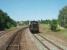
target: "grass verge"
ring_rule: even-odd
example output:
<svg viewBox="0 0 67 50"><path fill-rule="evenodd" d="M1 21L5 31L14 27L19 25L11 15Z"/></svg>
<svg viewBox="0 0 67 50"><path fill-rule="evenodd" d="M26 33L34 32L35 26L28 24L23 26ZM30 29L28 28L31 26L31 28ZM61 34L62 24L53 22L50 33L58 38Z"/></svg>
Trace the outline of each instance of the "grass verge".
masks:
<svg viewBox="0 0 67 50"><path fill-rule="evenodd" d="M55 36L64 40L65 41L67 41L67 29L61 29L60 31L54 32L50 30L50 26L46 24L40 24L40 32L44 32L42 33L47 34Z"/></svg>

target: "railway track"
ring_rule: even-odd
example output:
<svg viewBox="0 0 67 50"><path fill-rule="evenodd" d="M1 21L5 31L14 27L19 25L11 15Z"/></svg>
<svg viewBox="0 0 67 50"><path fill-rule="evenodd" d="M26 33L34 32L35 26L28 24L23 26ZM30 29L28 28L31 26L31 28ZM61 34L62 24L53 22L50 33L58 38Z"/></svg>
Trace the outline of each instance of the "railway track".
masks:
<svg viewBox="0 0 67 50"><path fill-rule="evenodd" d="M21 34L23 30L27 28L28 27L23 27L15 29L14 29L5 34L5 33L1 35L4 35L0 37L0 50L17 50L18 47L20 42L21 37L20 39L21 35L19 34Z"/></svg>
<svg viewBox="0 0 67 50"><path fill-rule="evenodd" d="M64 50L64 49L52 42L39 34L34 34L34 37L46 48L48 49L46 50Z"/></svg>
<svg viewBox="0 0 67 50"><path fill-rule="evenodd" d="M4 31L0 32L0 37L7 33L11 32L9 31Z"/></svg>
<svg viewBox="0 0 67 50"><path fill-rule="evenodd" d="M36 49L41 50L67 50L67 49L65 49L62 47L61 47L54 42L53 43L50 39L49 41L50 37L49 39L47 37L43 36L40 34L34 34L30 33L29 29L26 28L28 27L21 29L14 33L17 33L13 36L11 36L13 37L9 39L11 39L10 43L9 43L7 48L5 49L8 50L38 50ZM22 33L23 33L23 34L22 35ZM23 39L24 39L24 40L23 41Z"/></svg>
<svg viewBox="0 0 67 50"><path fill-rule="evenodd" d="M51 43L60 49L65 50L67 50L67 45L64 45L64 43L62 44L61 42L57 42L57 40L55 39L50 39L52 38L47 35L45 36L42 34L38 34L38 35L47 40L47 41Z"/></svg>
<svg viewBox="0 0 67 50"><path fill-rule="evenodd" d="M13 38L8 46L6 50L20 50L20 45L21 35L24 29L25 30L27 27L24 28L16 32L17 33Z"/></svg>
<svg viewBox="0 0 67 50"><path fill-rule="evenodd" d="M9 29L5 31L0 31L0 37L5 34L11 32L9 31L13 31L15 29L17 28L15 28L11 29L13 28Z"/></svg>

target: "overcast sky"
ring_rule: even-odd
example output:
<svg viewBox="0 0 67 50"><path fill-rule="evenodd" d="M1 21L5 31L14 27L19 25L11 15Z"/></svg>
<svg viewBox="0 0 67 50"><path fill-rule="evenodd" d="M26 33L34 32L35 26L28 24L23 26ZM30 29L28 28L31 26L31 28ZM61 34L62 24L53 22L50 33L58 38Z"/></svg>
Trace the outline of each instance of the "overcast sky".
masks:
<svg viewBox="0 0 67 50"><path fill-rule="evenodd" d="M0 0L0 9L1 9L6 12L7 12L9 16L13 19L17 21L26 20L34 20L47 19L55 19L56 18L57 19L58 18L59 10L60 10L65 6L67 5L67 0Z"/></svg>

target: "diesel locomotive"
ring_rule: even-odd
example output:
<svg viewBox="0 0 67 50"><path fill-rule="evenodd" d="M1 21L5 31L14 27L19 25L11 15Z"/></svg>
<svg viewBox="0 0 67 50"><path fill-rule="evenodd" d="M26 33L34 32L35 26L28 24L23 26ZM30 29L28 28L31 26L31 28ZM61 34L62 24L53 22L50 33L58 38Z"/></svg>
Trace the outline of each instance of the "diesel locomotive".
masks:
<svg viewBox="0 0 67 50"><path fill-rule="evenodd" d="M39 31L39 25L38 21L31 21L29 25L29 30L33 33L38 33Z"/></svg>

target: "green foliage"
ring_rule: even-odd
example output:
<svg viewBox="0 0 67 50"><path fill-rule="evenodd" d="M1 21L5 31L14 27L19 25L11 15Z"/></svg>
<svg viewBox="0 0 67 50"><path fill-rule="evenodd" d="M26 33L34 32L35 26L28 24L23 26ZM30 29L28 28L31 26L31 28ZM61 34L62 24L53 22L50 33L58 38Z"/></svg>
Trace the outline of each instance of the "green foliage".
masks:
<svg viewBox="0 0 67 50"><path fill-rule="evenodd" d="M50 29L53 31L57 31L57 20L52 20L50 24Z"/></svg>
<svg viewBox="0 0 67 50"><path fill-rule="evenodd" d="M27 21L17 21L17 24L21 26L24 25L28 25L29 23L28 19Z"/></svg>
<svg viewBox="0 0 67 50"><path fill-rule="evenodd" d="M67 6L65 6L61 11L60 9L60 13L58 17L59 24L63 27L67 28Z"/></svg>
<svg viewBox="0 0 67 50"><path fill-rule="evenodd" d="M28 25L29 23L29 21L24 21L24 24Z"/></svg>
<svg viewBox="0 0 67 50"><path fill-rule="evenodd" d="M45 24L50 24L51 21L49 20L41 20L40 23Z"/></svg>
<svg viewBox="0 0 67 50"><path fill-rule="evenodd" d="M0 30L5 30L3 29L9 28L13 26L16 26L16 22L10 18L7 14L8 13L6 13L1 10L0 11Z"/></svg>

